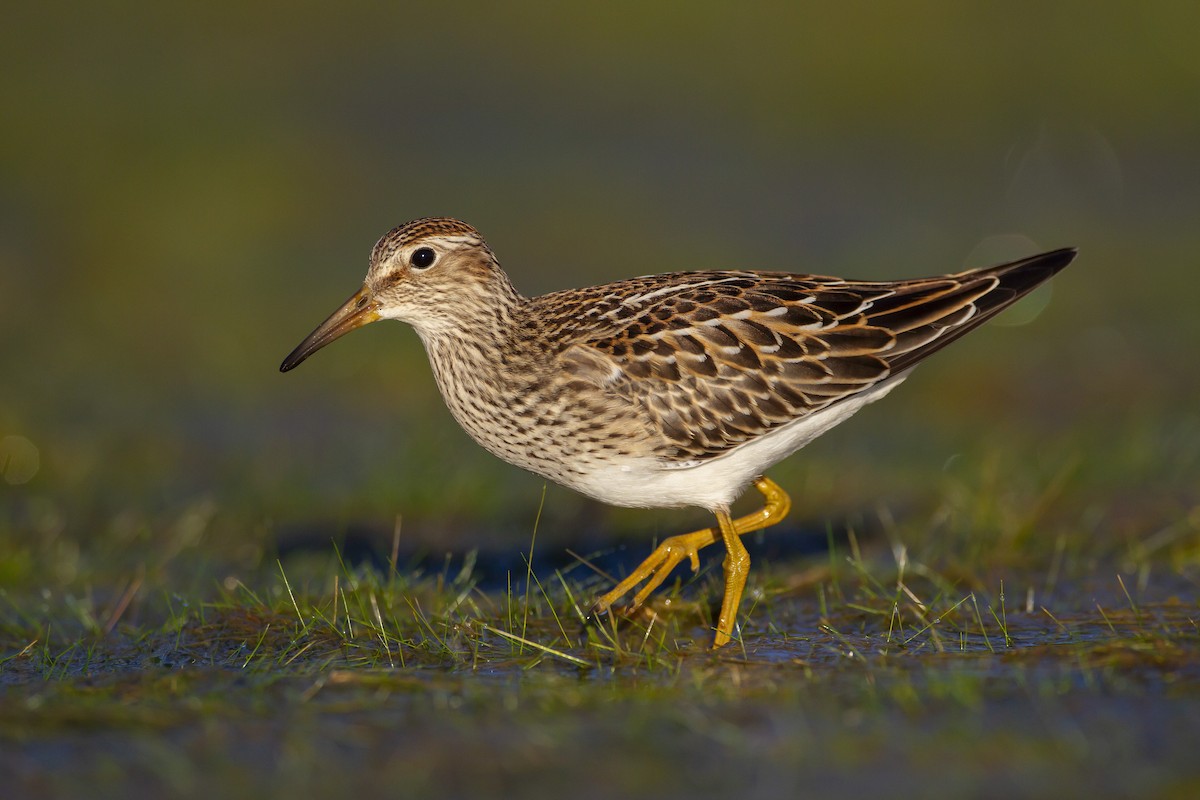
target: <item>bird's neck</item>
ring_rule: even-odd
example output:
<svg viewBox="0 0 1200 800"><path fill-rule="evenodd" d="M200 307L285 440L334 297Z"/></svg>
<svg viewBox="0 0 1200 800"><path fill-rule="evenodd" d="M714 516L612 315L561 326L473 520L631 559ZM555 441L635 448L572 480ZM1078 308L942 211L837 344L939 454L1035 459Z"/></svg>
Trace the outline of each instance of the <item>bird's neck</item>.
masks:
<svg viewBox="0 0 1200 800"><path fill-rule="evenodd" d="M482 295L464 296L456 305L453 317L419 327L418 332L426 348L436 377L443 392L474 383L476 376L494 373L515 356L514 332L528 302L502 274L499 281Z"/></svg>
<svg viewBox="0 0 1200 800"><path fill-rule="evenodd" d="M529 395L529 382L537 379L542 370L526 368L541 357L517 333L524 306L529 302L514 292L510 297L467 315L460 326L421 334L438 387L449 410L464 430L489 451L506 460L523 464L521 451L512 448L497 432L510 430L515 423L500 424L505 417L513 414L508 401Z"/></svg>

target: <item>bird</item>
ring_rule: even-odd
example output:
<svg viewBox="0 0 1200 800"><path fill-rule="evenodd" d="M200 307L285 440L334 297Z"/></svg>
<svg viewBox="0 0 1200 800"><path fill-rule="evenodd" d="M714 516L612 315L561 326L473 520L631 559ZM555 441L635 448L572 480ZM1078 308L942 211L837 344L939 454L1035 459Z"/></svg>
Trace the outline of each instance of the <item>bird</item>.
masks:
<svg viewBox="0 0 1200 800"><path fill-rule="evenodd" d="M603 615L640 585L624 613L633 613L684 559L697 571L700 550L719 541L725 546L724 592L711 644L715 651L741 631L737 614L751 562L740 536L777 523L788 513L792 499L764 471L901 384L920 361L991 318L1071 263L1077 251L1067 247L995 266L918 279L867 281L773 271L723 270L669 272L529 297L519 293L481 234L465 221L428 216L394 227L374 244L363 286L287 355L279 370L287 372L340 336L383 318L410 324L424 345L437 385L453 417L476 442L501 459L609 505L649 508L700 506L715 515L716 526L667 538L629 575L595 601L593 615ZM734 519L730 504L752 484L764 498L761 510Z"/></svg>

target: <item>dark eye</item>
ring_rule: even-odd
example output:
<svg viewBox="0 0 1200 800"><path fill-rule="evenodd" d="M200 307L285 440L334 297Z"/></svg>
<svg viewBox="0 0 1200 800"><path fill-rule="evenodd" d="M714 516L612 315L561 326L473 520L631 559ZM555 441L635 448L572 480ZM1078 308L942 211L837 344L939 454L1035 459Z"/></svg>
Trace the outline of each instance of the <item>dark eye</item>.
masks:
<svg viewBox="0 0 1200 800"><path fill-rule="evenodd" d="M425 269L433 265L436 258L436 254L434 250L428 247L422 247L414 251L410 259L411 266L417 269Z"/></svg>

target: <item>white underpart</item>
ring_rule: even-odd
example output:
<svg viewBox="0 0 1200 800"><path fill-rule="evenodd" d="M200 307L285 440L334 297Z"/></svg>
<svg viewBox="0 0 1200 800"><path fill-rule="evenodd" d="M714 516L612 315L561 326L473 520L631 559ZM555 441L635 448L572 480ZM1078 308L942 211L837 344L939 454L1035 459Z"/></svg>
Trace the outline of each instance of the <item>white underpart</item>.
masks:
<svg viewBox="0 0 1200 800"><path fill-rule="evenodd" d="M709 460L670 464L650 458L617 466L596 467L580 480L567 482L574 488L596 499L612 505L636 507L662 507L697 506L709 509L727 508L751 482L769 468L852 415L865 405L883 397L907 377L909 370L886 379L869 389L750 441L722 456Z"/></svg>

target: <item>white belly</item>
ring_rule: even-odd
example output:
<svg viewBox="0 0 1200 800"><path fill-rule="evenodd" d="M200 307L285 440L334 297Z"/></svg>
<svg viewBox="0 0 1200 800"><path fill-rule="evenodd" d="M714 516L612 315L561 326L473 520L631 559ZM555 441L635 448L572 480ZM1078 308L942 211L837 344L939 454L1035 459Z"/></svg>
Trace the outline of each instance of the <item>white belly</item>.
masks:
<svg viewBox="0 0 1200 800"><path fill-rule="evenodd" d="M578 479L566 481L571 488L608 504L635 507L664 507L697 506L709 509L727 508L753 480L769 468L852 415L865 405L881 398L908 376L906 372L894 376L861 393L814 414L797 420L749 442L722 456L705 461L695 466L672 467L652 458L594 469Z"/></svg>

